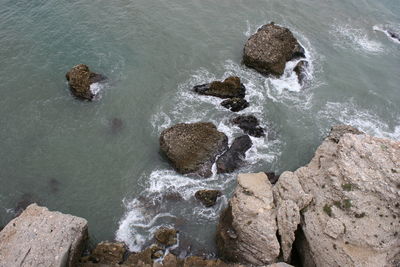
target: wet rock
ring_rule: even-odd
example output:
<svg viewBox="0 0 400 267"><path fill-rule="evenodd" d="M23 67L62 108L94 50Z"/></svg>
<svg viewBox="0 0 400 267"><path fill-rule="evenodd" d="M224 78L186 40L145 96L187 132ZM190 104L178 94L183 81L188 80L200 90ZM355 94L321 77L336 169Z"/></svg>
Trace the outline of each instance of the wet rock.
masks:
<svg viewBox="0 0 400 267"><path fill-rule="evenodd" d="M66 74L66 78L68 81L72 94L78 98L89 100L92 100L94 96L90 89L90 84L98 82L105 80L105 76L96 73L90 72L88 65L80 64L75 66Z"/></svg>
<svg viewBox="0 0 400 267"><path fill-rule="evenodd" d="M200 190L195 193L195 195L196 199L200 200L203 204L204 206L209 207L214 206L218 197L222 195L221 191L217 190Z"/></svg>
<svg viewBox="0 0 400 267"><path fill-rule="evenodd" d="M232 172L238 168L242 165L244 160L246 151L252 147L252 141L248 135L244 135L236 138L233 142L230 148L224 153L220 156L216 162L217 168L217 173L227 173Z"/></svg>
<svg viewBox="0 0 400 267"><path fill-rule="evenodd" d="M400 163L400 142L391 140L378 138L363 134L355 128L347 126L333 127L330 134L318 148L312 160L307 166L299 168L293 174L298 180L306 194L312 195L313 199L312 204L302 211L301 229L304 233L304 238L299 242L298 247L309 247L309 253L301 255L304 262L314 262L316 266L396 266L400 261L400 240L398 234L400 227L400 203L399 199Z"/></svg>
<svg viewBox="0 0 400 267"><path fill-rule="evenodd" d="M265 25L258 29L257 33L251 36L246 43L244 49L243 63L247 66L254 69L263 74L269 75L270 74L278 76L283 75L286 63L286 62L298 57L305 57L304 50L292 34L289 29L271 23Z"/></svg>
<svg viewBox="0 0 400 267"><path fill-rule="evenodd" d="M260 137L265 136L264 129L261 127L259 125L258 119L252 115L244 115L236 117L232 121L232 123L235 124L245 132L245 133L255 137Z"/></svg>
<svg viewBox="0 0 400 267"><path fill-rule="evenodd" d="M166 246L171 246L176 244L177 242L177 230L168 228L162 227L155 232L154 236L157 241L158 242L163 245Z"/></svg>
<svg viewBox="0 0 400 267"><path fill-rule="evenodd" d="M221 105L226 108L231 110L233 112L237 112L249 107L249 104L245 99L241 98L231 98L221 102Z"/></svg>
<svg viewBox="0 0 400 267"><path fill-rule="evenodd" d="M237 180L238 183L232 198L229 202L229 206L221 215L217 228L217 234L216 239L218 252L222 259L232 262L237 262L245 264L264 265L276 262L280 252L280 246L276 234L277 230L275 205L273 199L272 186L264 173L259 173L255 174L239 174Z"/></svg>
<svg viewBox="0 0 400 267"><path fill-rule="evenodd" d="M391 30L387 30L388 35L392 38L398 41L399 43L400 41L400 34L397 33Z"/></svg>
<svg viewBox="0 0 400 267"><path fill-rule="evenodd" d="M275 184L278 180L280 176L275 174L274 172L265 172L265 174L266 174L268 178L271 183L271 184Z"/></svg>
<svg viewBox="0 0 400 267"><path fill-rule="evenodd" d="M183 123L170 127L162 132L160 138L160 147L177 171L182 174L195 174L204 177L208 177L212 174L211 169L216 157L228 148L228 137L223 133L218 131L214 124L203 122L189 124Z"/></svg>
<svg viewBox="0 0 400 267"><path fill-rule="evenodd" d="M245 98L245 86L241 83L240 78L235 76L227 77L223 82L219 81L214 81L210 83L206 84L198 85L193 88L194 91L202 95L206 95L218 97L223 98Z"/></svg>
<svg viewBox="0 0 400 267"><path fill-rule="evenodd" d="M302 60L297 63L297 64L293 69L296 74L298 78L298 81L300 85L303 85L305 80L307 77L306 70L307 72L308 62L304 60Z"/></svg>
<svg viewBox="0 0 400 267"><path fill-rule="evenodd" d="M32 204L18 217L12 220L0 233L0 266L50 266L54 267L71 266L76 266L82 252L87 236L87 220L70 215L50 211L46 208Z"/></svg>
<svg viewBox="0 0 400 267"><path fill-rule="evenodd" d="M138 253L134 253L129 255L127 259L124 263L125 264L129 266L146 266L152 267L153 265L153 261L154 259L158 259L160 254L159 252L164 250L159 246L157 245L153 245Z"/></svg>
<svg viewBox="0 0 400 267"><path fill-rule="evenodd" d="M123 262L125 253L127 252L125 245L122 243L115 243L106 241L104 242L99 243L89 256L85 257L80 261L83 262L90 262L104 264L118 264Z"/></svg>

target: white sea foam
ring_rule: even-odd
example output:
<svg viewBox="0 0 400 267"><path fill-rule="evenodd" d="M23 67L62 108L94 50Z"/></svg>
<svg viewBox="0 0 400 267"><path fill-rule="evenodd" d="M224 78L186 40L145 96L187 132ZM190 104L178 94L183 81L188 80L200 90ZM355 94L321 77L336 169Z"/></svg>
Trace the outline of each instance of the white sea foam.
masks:
<svg viewBox="0 0 400 267"><path fill-rule="evenodd" d="M346 124L351 125L371 135L378 137L385 138L389 138L397 140L400 140L400 126L400 122L398 122L399 125L391 126L386 123L376 115L367 110L362 109L358 107L354 104L350 102L346 103L328 102L323 110L319 111L319 117L331 126L335 124Z"/></svg>
<svg viewBox="0 0 400 267"><path fill-rule="evenodd" d="M98 82L96 83L92 83L90 86L90 90L94 95L98 95L100 91L104 88L104 84L102 83L98 83Z"/></svg>
<svg viewBox="0 0 400 267"><path fill-rule="evenodd" d="M371 39L368 35L367 31L360 28L355 28L348 24L336 24L331 31L331 33L336 39L336 46L347 47L349 46L355 50L365 52L372 54L375 54L384 52L384 46L379 42Z"/></svg>

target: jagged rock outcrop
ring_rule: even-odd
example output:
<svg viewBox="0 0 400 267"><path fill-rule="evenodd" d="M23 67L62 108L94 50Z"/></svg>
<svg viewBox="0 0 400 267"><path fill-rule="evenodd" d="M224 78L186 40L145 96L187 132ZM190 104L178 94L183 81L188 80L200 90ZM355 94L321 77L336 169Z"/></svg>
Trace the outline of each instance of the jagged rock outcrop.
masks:
<svg viewBox="0 0 400 267"><path fill-rule="evenodd" d="M304 85L305 80L307 77L307 73L306 73L308 65L308 62L304 60L300 60L296 65L293 70L296 74L298 78L298 81L300 85Z"/></svg>
<svg viewBox="0 0 400 267"><path fill-rule="evenodd" d="M232 172L238 168L243 164L245 156L246 151L252 147L252 141L248 135L245 135L235 138L230 148L223 154L217 159L216 164L218 173L227 173Z"/></svg>
<svg viewBox="0 0 400 267"><path fill-rule="evenodd" d="M249 105L248 101L243 98L230 98L221 102L221 105L226 108L231 110L233 112L237 112L249 107Z"/></svg>
<svg viewBox="0 0 400 267"><path fill-rule="evenodd" d="M249 38L244 47L243 63L247 66L254 69L263 74L269 75L270 74L278 76L283 75L286 63L286 62L298 57L305 57L304 50L295 38L289 29L271 23L265 25L258 29L258 31Z"/></svg>
<svg viewBox="0 0 400 267"><path fill-rule="evenodd" d="M171 246L176 244L177 242L177 231L174 229L169 228L161 227L155 232L154 236L158 243L159 243L165 246Z"/></svg>
<svg viewBox="0 0 400 267"><path fill-rule="evenodd" d="M297 244L300 248L309 247L302 254L303 259L310 267L312 262L317 266L327 267L344 266L399 266L400 258L400 239L399 235L400 219L400 142L373 137L365 134L350 126L333 127L330 134L316 151L315 155L309 164L287 175L297 177L305 193L313 196L312 204L302 211L301 228L304 235Z"/></svg>
<svg viewBox="0 0 400 267"><path fill-rule="evenodd" d="M200 200L204 206L209 207L214 206L217 200L217 198L221 196L222 194L222 192L218 190L200 190L195 193L195 195L196 199Z"/></svg>
<svg viewBox="0 0 400 267"><path fill-rule="evenodd" d="M93 263L97 263L113 265L119 264L123 262L125 254L128 251L123 243L105 241L98 244L89 256L86 256L80 259L81 266L89 267Z"/></svg>
<svg viewBox="0 0 400 267"><path fill-rule="evenodd" d="M227 150L228 146L228 137L223 133L218 131L215 124L204 122L203 122L189 124L183 123L175 125L163 131L160 137L160 147L177 171L182 174L196 174L203 177L208 177L212 175L211 168L217 156Z"/></svg>
<svg viewBox="0 0 400 267"><path fill-rule="evenodd" d="M217 230L217 235L216 237L219 256L228 261L247 264L262 265L266 265L277 261L280 252L280 248L276 233L277 231L275 205L273 199L272 186L264 172L254 174L239 174L237 180L238 183L233 196L229 203L228 207L221 215Z"/></svg>
<svg viewBox="0 0 400 267"><path fill-rule="evenodd" d="M265 136L264 130L263 128L259 126L259 122L257 118L255 116L251 115L241 115L232 119L232 123L236 125L245 132L245 133L255 137L260 137Z"/></svg>
<svg viewBox="0 0 400 267"><path fill-rule="evenodd" d="M245 98L245 92L246 88L241 82L239 77L231 76L227 78L222 82L220 81L214 81L210 83L195 86L193 89L196 92L202 95L206 95L218 97L223 98Z"/></svg>
<svg viewBox="0 0 400 267"><path fill-rule="evenodd" d="M44 266L53 267L76 266L82 252L87 236L87 222L85 219L57 212L52 212L44 207L40 207L35 204L31 204L16 218L9 222L0 233L0 266Z"/></svg>
<svg viewBox="0 0 400 267"><path fill-rule="evenodd" d="M106 77L100 74L95 73L90 71L88 66L83 64L78 64L72 68L66 75L71 91L73 95L79 98L89 100L93 100L94 94L90 89L90 85L94 83L102 81L106 79Z"/></svg>

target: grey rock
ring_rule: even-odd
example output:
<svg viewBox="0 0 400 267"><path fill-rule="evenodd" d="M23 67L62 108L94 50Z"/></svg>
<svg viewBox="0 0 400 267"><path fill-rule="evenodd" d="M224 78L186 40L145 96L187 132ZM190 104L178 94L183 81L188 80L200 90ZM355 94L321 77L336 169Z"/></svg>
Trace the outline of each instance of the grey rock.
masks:
<svg viewBox="0 0 400 267"><path fill-rule="evenodd" d="M76 266L83 249L84 243L87 238L87 222L85 219L57 212L52 212L44 207L40 207L35 204L31 204L22 212L20 216L12 220L0 233L0 266L4 267L17 266L34 266L53 267Z"/></svg>
<svg viewBox="0 0 400 267"><path fill-rule="evenodd" d="M216 162L217 168L217 173L227 173L232 172L242 165L244 160L246 151L252 147L252 141L248 135L245 135L235 138L230 148L224 153L220 156Z"/></svg>

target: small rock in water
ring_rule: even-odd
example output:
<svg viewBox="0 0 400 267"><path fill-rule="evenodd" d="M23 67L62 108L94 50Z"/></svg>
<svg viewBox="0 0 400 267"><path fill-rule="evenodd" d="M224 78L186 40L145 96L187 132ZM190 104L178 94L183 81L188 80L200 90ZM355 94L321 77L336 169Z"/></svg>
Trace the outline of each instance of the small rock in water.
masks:
<svg viewBox="0 0 400 267"><path fill-rule="evenodd" d="M214 206L218 197L222 195L221 191L217 190L200 190L195 193L195 195L196 199L200 200L204 206L209 207Z"/></svg>
<svg viewBox="0 0 400 267"><path fill-rule="evenodd" d="M284 73L286 62L296 58L305 58L305 53L304 49L297 41L289 29L270 23L259 28L257 32L249 38L244 47L243 63L247 66L254 69L263 74L269 75L270 74L280 76Z"/></svg>
<svg viewBox="0 0 400 267"><path fill-rule="evenodd" d="M80 64L75 66L66 74L66 78L68 81L72 94L78 98L87 100L91 101L93 99L94 95L90 89L90 85L94 83L102 81L106 79L106 77L100 74L94 73L90 71L88 65Z"/></svg>
<svg viewBox="0 0 400 267"><path fill-rule="evenodd" d="M232 122L237 125L240 128L246 133L252 136L256 137L260 137L265 136L264 129L261 127L259 125L258 119L252 115L242 115L244 116L239 116L233 119Z"/></svg>
<svg viewBox="0 0 400 267"><path fill-rule="evenodd" d="M177 230L168 228L162 227L155 232L154 236L157 241L161 244L167 246L172 246L176 244L177 242Z"/></svg>
<svg viewBox="0 0 400 267"><path fill-rule="evenodd" d="M249 107L249 104L245 99L241 98L231 98L221 102L221 105L226 108L232 110L230 111L237 112Z"/></svg>
<svg viewBox="0 0 400 267"><path fill-rule="evenodd" d="M236 138L233 142L231 146L225 153L220 156L216 162L217 166L217 173L227 173L232 172L242 165L245 155L246 151L252 147L252 141L248 135L244 135Z"/></svg>
<svg viewBox="0 0 400 267"><path fill-rule="evenodd" d="M306 78L307 77L306 70L308 66L308 62L304 60L302 60L297 63L298 64L294 67L293 71L297 74L298 78L298 81L300 85L303 85Z"/></svg>
<svg viewBox="0 0 400 267"><path fill-rule="evenodd" d="M210 83L194 86L193 90L198 93L202 95L206 95L218 97L223 98L245 98L245 90L246 90L245 86L241 83L240 78L235 76L232 76L227 78L223 82L219 81L214 81Z"/></svg>
<svg viewBox="0 0 400 267"><path fill-rule="evenodd" d="M113 118L110 122L111 129L112 133L116 133L120 132L123 128L124 124L122 119L118 118Z"/></svg>

